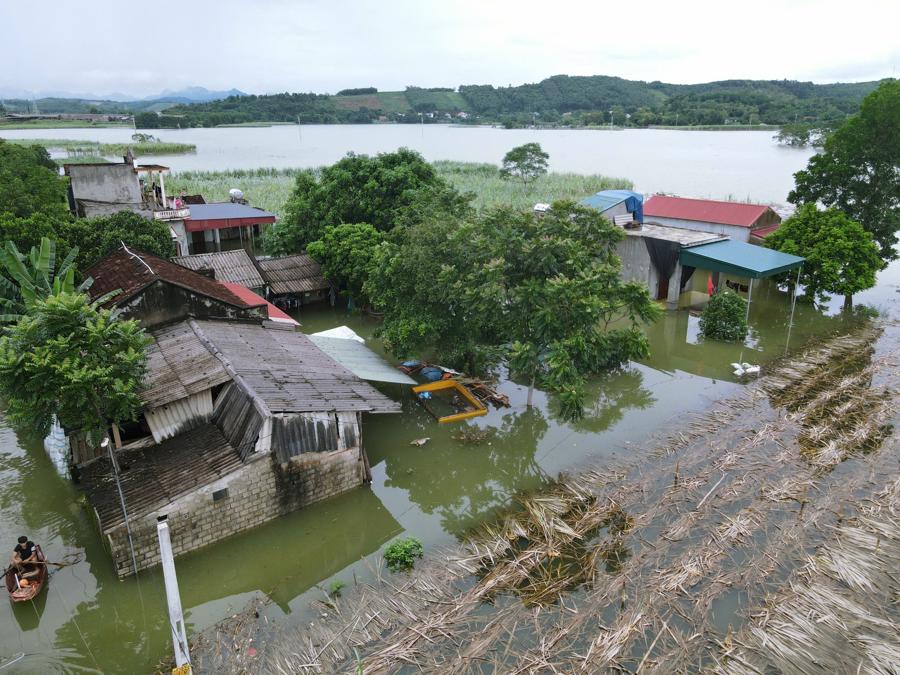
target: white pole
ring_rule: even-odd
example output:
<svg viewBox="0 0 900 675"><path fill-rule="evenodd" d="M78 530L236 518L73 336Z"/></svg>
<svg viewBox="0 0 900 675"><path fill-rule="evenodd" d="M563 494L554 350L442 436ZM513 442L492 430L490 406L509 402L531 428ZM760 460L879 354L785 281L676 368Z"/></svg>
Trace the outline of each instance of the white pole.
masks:
<svg viewBox="0 0 900 675"><path fill-rule="evenodd" d="M749 317L750 305L752 301L753 279L751 277L748 292L748 298L746 310L746 315L745 320L748 321Z"/></svg>
<svg viewBox="0 0 900 675"><path fill-rule="evenodd" d="M793 290L792 298L791 311L789 326L793 325L794 314L796 301L797 291L799 285L799 281L802 268L802 264L798 269L797 276Z"/></svg>
<svg viewBox="0 0 900 675"><path fill-rule="evenodd" d="M160 182L162 202L161 208L166 209L168 208L166 200L166 195L164 181L164 172L160 170Z"/></svg>
<svg viewBox="0 0 900 675"><path fill-rule="evenodd" d="M162 568L166 593L176 665L181 667L186 665L190 668L190 657L183 616L168 525L166 516L162 516L158 520L157 526Z"/></svg>

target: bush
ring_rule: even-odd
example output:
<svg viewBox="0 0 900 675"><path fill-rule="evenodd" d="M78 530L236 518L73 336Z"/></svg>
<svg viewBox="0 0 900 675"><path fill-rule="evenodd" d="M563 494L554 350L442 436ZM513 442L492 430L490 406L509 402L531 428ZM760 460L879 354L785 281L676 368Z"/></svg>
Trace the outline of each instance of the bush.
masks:
<svg viewBox="0 0 900 675"><path fill-rule="evenodd" d="M341 594L343 588L346 587L346 583L341 580L335 580L330 584L329 589L329 595L332 597L339 597Z"/></svg>
<svg viewBox="0 0 900 675"><path fill-rule="evenodd" d="M742 341L747 337L748 327L746 320L746 301L732 291L726 291L712 296L700 319L700 332L706 338L729 341Z"/></svg>
<svg viewBox="0 0 900 675"><path fill-rule="evenodd" d="M422 558L424 549L421 541L413 536L395 541L385 549L384 558L389 569L394 572L410 570L414 567L416 558Z"/></svg>

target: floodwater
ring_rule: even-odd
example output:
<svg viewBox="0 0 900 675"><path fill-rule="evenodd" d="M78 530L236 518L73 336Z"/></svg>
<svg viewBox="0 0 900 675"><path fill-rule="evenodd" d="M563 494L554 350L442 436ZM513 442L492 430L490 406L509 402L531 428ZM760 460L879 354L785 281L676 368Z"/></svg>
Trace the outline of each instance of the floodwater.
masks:
<svg viewBox="0 0 900 675"><path fill-rule="evenodd" d="M499 128L453 125L284 125L280 126L169 130L154 132L165 141L196 144L196 154L138 158L171 167L174 171L306 167L317 167L335 162L348 152L372 154L407 147L420 152L427 160L451 160L498 163L510 148L529 142L538 142L550 154L550 170L628 178L634 182L635 189L647 193L662 191L687 196L726 199L730 198L770 203L784 203L793 183L793 173L805 167L812 150L781 147L772 139L773 131L588 130L534 129L505 130ZM126 128L94 129L40 129L0 131L7 138L59 138L111 142L128 142L133 130Z"/></svg>
<svg viewBox="0 0 900 675"><path fill-rule="evenodd" d="M428 552L453 542L466 530L506 506L517 493L537 488L566 470L587 462L615 461L638 452L646 439L740 388L728 365L732 360L765 363L820 336L842 331L847 326L842 316L798 303L794 326L788 337L789 301L776 288L761 287L751 310L752 333L745 346L702 342L697 336L696 318L683 311L669 313L649 330L652 357L592 381L586 418L574 423L559 420L553 399L538 392L534 410L525 408L525 386L502 378L500 389L511 397L511 408L494 411L469 423L494 431L486 443L471 446L454 439L462 425L438 426L400 385L385 385L384 392L403 400L403 414L367 417L363 434L373 473L372 485L295 513L177 560L177 569L190 636L258 600L268 602L260 611L275 624L316 620L308 605L333 582L366 578L376 555L390 539L405 533L422 539ZM34 604L0 603L0 667L5 672L150 672L170 654L162 577L156 569L119 582L76 486L56 476L42 448L21 444L10 430L0 427L0 534L11 550L15 536L25 532L42 544L50 561L75 553L81 561L53 573L48 587ZM298 313L308 333L345 323L367 338L377 326L375 320L337 308L317 307ZM900 264L881 274L879 286L857 298L891 312L900 297ZM411 447L409 441L426 436L432 439L425 447ZM377 339L369 339L370 346L380 349Z"/></svg>

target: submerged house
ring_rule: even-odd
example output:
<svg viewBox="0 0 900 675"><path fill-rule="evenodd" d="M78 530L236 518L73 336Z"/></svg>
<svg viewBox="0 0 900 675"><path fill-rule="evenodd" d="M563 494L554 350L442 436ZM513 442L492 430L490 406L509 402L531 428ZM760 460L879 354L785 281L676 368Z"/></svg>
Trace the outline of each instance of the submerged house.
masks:
<svg viewBox="0 0 900 675"><path fill-rule="evenodd" d="M116 467L104 452L79 466L80 479L120 577L159 563L156 529L157 517L167 516L175 555L201 547L294 510L363 484L370 476L361 433L362 414L400 412L400 406L333 359L293 325L270 320L267 302L243 300L214 280L154 256L121 249L96 264L89 273L100 276L91 291L97 298L112 284L120 283L123 291L110 302L143 324L151 336L140 420L122 429L122 446L114 452ZM169 293L177 299L167 311L160 305ZM116 482L117 473L127 512L123 512ZM129 527L134 548L134 561L129 546Z"/></svg>
<svg viewBox="0 0 900 675"><path fill-rule="evenodd" d="M289 307L298 306L331 299L332 295L332 288L322 271L320 264L306 253L270 258L261 258L257 261L263 277L268 287L270 296L277 305Z"/></svg>
<svg viewBox="0 0 900 675"><path fill-rule="evenodd" d="M751 237L759 241L779 226L782 218L770 207L765 205L702 199L691 199L657 194L649 198L644 205L644 215L648 220L662 225L725 235L733 240L741 242L751 242Z"/></svg>
<svg viewBox="0 0 900 675"><path fill-rule="evenodd" d="M180 256L170 259L175 263L210 277L217 281L238 284L252 291L258 295L265 297L266 293L266 284L254 258L243 249L237 249L228 251Z"/></svg>

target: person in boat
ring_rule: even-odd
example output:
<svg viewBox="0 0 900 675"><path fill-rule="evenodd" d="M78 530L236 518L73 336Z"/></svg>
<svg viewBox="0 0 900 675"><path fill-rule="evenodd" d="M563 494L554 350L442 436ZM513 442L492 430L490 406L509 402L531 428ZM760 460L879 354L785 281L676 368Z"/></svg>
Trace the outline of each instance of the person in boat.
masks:
<svg viewBox="0 0 900 675"><path fill-rule="evenodd" d="M34 542L29 540L27 536L24 535L19 537L11 559L11 566L14 566L22 577L33 576L38 572L37 565L33 564L37 561L37 557L36 546Z"/></svg>

